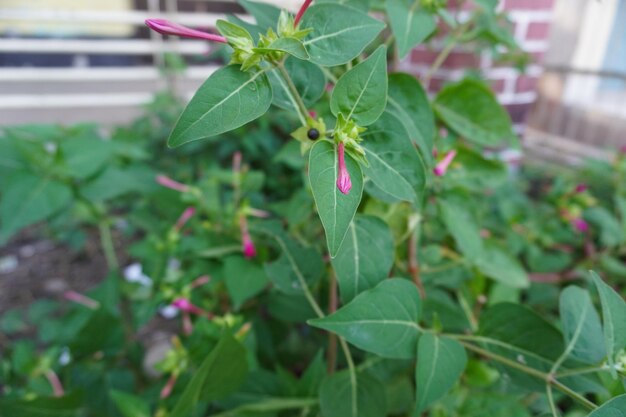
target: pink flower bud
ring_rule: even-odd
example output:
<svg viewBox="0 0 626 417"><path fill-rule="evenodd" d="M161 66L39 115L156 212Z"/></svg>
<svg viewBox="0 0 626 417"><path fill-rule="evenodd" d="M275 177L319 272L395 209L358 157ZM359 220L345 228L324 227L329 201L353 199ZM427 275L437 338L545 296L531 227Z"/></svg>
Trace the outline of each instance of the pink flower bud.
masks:
<svg viewBox="0 0 626 417"><path fill-rule="evenodd" d="M338 189L344 194L348 195L352 186L350 176L345 163L345 146L343 142L340 142L338 146L338 176L336 184Z"/></svg>
<svg viewBox="0 0 626 417"><path fill-rule="evenodd" d="M164 19L148 19L144 22L149 28L159 33L163 34L195 39L199 39L213 41L223 43L227 43L226 38L222 36L208 33L189 28L179 24L174 23Z"/></svg>
<svg viewBox="0 0 626 417"><path fill-rule="evenodd" d="M211 281L211 277L208 275L204 275L195 279L191 284L191 288L196 288L204 285L209 283Z"/></svg>
<svg viewBox="0 0 626 417"><path fill-rule="evenodd" d="M588 224L584 219L580 218L574 218L571 222L575 229L580 232L584 233L588 232L589 228Z"/></svg>
<svg viewBox="0 0 626 417"><path fill-rule="evenodd" d="M437 176L441 176L445 175L448 168L451 163L455 157L457 153L457 150L453 150L444 156L444 157L435 167L432 172Z"/></svg>
<svg viewBox="0 0 626 417"><path fill-rule="evenodd" d="M245 215L241 215L239 220L240 224L240 229L242 244L242 249L243 253L246 258L252 258L256 256L256 249L249 233L247 226L247 220Z"/></svg>
<svg viewBox="0 0 626 417"><path fill-rule="evenodd" d="M196 209L193 207L187 207L183 212L177 221L175 225L175 229L179 231L188 221L195 213Z"/></svg>
<svg viewBox="0 0 626 417"><path fill-rule="evenodd" d="M623 154L626 154L626 145L622 145L619 149L619 152Z"/></svg>
<svg viewBox="0 0 626 417"><path fill-rule="evenodd" d="M305 0L298 12L294 21L294 26L297 27L301 18L308 8L312 1L313 0Z"/></svg>
<svg viewBox="0 0 626 417"><path fill-rule="evenodd" d="M204 316L208 316L211 314L191 303L188 299L184 298L179 298L175 300L170 304L184 312Z"/></svg>
<svg viewBox="0 0 626 417"><path fill-rule="evenodd" d="M99 302L91 298L79 293L75 291L66 291L63 295L65 299L69 300L82 305L93 310L97 309L101 306Z"/></svg>
<svg viewBox="0 0 626 417"><path fill-rule="evenodd" d="M586 191L588 187L587 186L586 184L582 183L580 184L578 184L575 188L575 192L578 193L582 193Z"/></svg>
<svg viewBox="0 0 626 417"><path fill-rule="evenodd" d="M184 192L190 191L189 190L189 186L186 185L178 182L164 175L157 175L156 178L157 183L158 183L163 186L177 191Z"/></svg>
<svg viewBox="0 0 626 417"><path fill-rule="evenodd" d="M233 154L233 160L232 164L234 173L238 173L241 171L242 157L242 153L238 151Z"/></svg>
<svg viewBox="0 0 626 417"><path fill-rule="evenodd" d="M160 393L160 398L163 399L169 397L177 380L177 376L175 374L171 374L166 384L162 389Z"/></svg>
<svg viewBox="0 0 626 417"><path fill-rule="evenodd" d="M54 396L56 397L60 397L64 395L64 390L61 382L57 374L52 370L48 370L45 374L45 375L53 390Z"/></svg>
<svg viewBox="0 0 626 417"><path fill-rule="evenodd" d="M317 114L316 111L312 110L309 111L309 116L314 119L317 118Z"/></svg>

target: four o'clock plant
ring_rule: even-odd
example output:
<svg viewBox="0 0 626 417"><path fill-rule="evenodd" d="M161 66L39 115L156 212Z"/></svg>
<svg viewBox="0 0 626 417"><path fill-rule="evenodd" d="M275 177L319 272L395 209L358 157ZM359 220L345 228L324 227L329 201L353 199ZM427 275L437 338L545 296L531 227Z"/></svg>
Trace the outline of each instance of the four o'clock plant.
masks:
<svg viewBox="0 0 626 417"><path fill-rule="evenodd" d="M494 361L509 371L511 380L534 381L524 388L541 392L556 417L556 390L591 411L598 406L576 390L570 377L579 363L597 366L605 354L616 364L626 336L608 328L606 339L612 348L589 351L579 343L579 328L595 318L582 318L578 306L588 307L588 294L578 287L563 293L561 304L565 343L560 350L547 353L507 330L508 322L519 319L529 328L541 328L553 335L539 316L510 306L488 311L479 319L486 297L480 292L482 303L470 306L466 296L493 284L498 297L513 297L531 284L522 266L499 248L499 241L481 233L461 186L464 166L471 165L483 149L516 145L509 117L484 82L471 77L445 86L431 101L419 80L409 74L389 73L389 56L403 57L434 33L439 23L450 27L450 44L488 38L510 48L512 41L499 30L495 2L481 0L462 24L452 17L441 0L387 0L375 16L368 13L370 1L316 2L306 0L296 14L244 0L243 5L256 19L255 25L232 16L215 24L220 35L199 31L163 20L151 19L145 23L159 33L221 43L229 47L230 62L210 75L187 105L168 138L171 148L221 135L263 116L272 105L295 115L291 133L306 161L305 174L326 238L327 258L287 228L239 200L240 154L234 156L234 218L249 277L255 275L255 262L267 256L258 252L250 233L275 243L277 256L263 267L275 291L296 301L305 300L316 317L306 323L331 334L326 355L328 375L320 382L318 408L323 417L381 417L389 414L384 385L367 370L380 360L382 364L403 363L411 368L411 415L451 415L438 404L457 383L469 365L477 366L472 354ZM429 257L450 260L451 269L461 265L476 278L453 278L468 281L466 290L454 293L461 310L441 310L432 305L450 305L450 295L439 290L433 295L424 282L420 262ZM420 236L429 227L446 229L453 240L444 249L419 250ZM221 350L241 348L231 336L226 336L206 360L209 372ZM620 317L626 317L614 294L596 279L599 289ZM160 185L193 195L195 190L161 176ZM173 303L186 314L205 314L182 297ZM461 314L468 326L449 329L445 315ZM188 398L196 398L206 382L191 380ZM451 50L446 47L429 72L433 75ZM191 405L179 402L172 415L185 416ZM279 401L281 409L268 404L261 411L280 412L290 408ZM309 406L297 401L298 415L311 415ZM345 369L338 371L337 344L341 347ZM322 286L329 289L327 301L315 291ZM177 371L162 394L168 397ZM436 147L443 156L438 163L433 156ZM392 270L407 278L389 278ZM187 212L176 230L194 213ZM358 368L355 361L365 359Z"/></svg>

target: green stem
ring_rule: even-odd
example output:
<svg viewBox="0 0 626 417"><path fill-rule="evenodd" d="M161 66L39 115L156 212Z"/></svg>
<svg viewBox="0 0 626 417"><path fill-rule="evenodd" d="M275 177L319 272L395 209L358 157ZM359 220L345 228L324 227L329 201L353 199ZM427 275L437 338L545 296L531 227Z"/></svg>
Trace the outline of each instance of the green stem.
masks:
<svg viewBox="0 0 626 417"><path fill-rule="evenodd" d="M303 126L307 126L307 119L308 111L304 103L302 98L296 88L289 74L286 70L282 61L276 64L276 65L282 77L286 83L289 90L295 102L296 106L296 110Z"/></svg>
<svg viewBox="0 0 626 417"><path fill-rule="evenodd" d="M469 343L457 338L467 349L501 363L505 365L523 372L527 374L538 378L553 386L560 391L576 400L587 408L593 410L597 408L597 405L558 381L551 375L519 363L510 359Z"/></svg>
<svg viewBox="0 0 626 417"><path fill-rule="evenodd" d="M350 376L351 384L351 391L352 399L351 410L353 411L353 417L358 417L354 413L357 409L357 385L356 370L353 359L348 346L345 340L340 337L339 340L347 362Z"/></svg>
<svg viewBox="0 0 626 417"><path fill-rule="evenodd" d="M457 297L462 308L467 318L470 325L471 330L475 333L478 329L478 322L475 316L466 299L460 291L457 291Z"/></svg>
<svg viewBox="0 0 626 417"><path fill-rule="evenodd" d="M552 387L550 384L546 384L546 392L549 404L553 417L560 417L558 411L557 411L553 396Z"/></svg>
<svg viewBox="0 0 626 417"><path fill-rule="evenodd" d="M450 39L448 43L441 51L429 69L424 79L425 86L428 86L433 75L438 70L457 44L460 38L473 22L473 19L469 19L468 21L458 27L457 29Z"/></svg>
<svg viewBox="0 0 626 417"><path fill-rule="evenodd" d="M105 257L109 271L117 271L119 268L119 263L116 255L112 237L110 228L107 221L103 219L99 223L99 232L100 236L101 244Z"/></svg>
<svg viewBox="0 0 626 417"><path fill-rule="evenodd" d="M338 80L338 78L329 70L325 67L320 67L320 68L328 79L334 84L337 84Z"/></svg>
<svg viewBox="0 0 626 417"><path fill-rule="evenodd" d="M318 404L318 398L270 398L259 403L246 404L231 410L226 411L218 414L213 415L213 417L227 417L236 416L248 412L272 412L293 409L308 408Z"/></svg>
<svg viewBox="0 0 626 417"><path fill-rule="evenodd" d="M567 370L563 371L556 374L555 377L560 378L578 375L599 372L605 372L610 370L602 367L593 366L582 368Z"/></svg>

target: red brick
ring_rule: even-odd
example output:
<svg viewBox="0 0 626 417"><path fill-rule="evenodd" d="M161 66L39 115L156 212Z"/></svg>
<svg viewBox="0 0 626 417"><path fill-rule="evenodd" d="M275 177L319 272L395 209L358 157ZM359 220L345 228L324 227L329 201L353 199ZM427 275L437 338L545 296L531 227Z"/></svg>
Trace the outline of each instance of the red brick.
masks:
<svg viewBox="0 0 626 417"><path fill-rule="evenodd" d="M496 93L501 93L504 91L506 83L504 79L495 79L493 80L489 80L489 83L492 90Z"/></svg>
<svg viewBox="0 0 626 417"><path fill-rule="evenodd" d="M528 25L526 37L529 40L546 40L549 36L550 24L545 22L532 22Z"/></svg>
<svg viewBox="0 0 626 417"><path fill-rule="evenodd" d="M520 123L524 123L527 117L529 111L532 105L530 104L513 104L507 105L505 107L510 115L512 120L514 124Z"/></svg>
<svg viewBox="0 0 626 417"><path fill-rule="evenodd" d="M516 86L515 91L519 93L534 91L537 89L538 78L534 77L530 77L525 75L520 75L516 81Z"/></svg>
<svg viewBox="0 0 626 417"><path fill-rule="evenodd" d="M504 10L512 10L516 9L525 10L551 10L555 4L555 0L504 0Z"/></svg>
<svg viewBox="0 0 626 417"><path fill-rule="evenodd" d="M441 68L448 69L467 68L478 67L480 64L480 57L471 52L457 51L453 51L446 59L441 66ZM411 54L411 63L416 64L430 64L434 62L440 51L419 49L414 49Z"/></svg>

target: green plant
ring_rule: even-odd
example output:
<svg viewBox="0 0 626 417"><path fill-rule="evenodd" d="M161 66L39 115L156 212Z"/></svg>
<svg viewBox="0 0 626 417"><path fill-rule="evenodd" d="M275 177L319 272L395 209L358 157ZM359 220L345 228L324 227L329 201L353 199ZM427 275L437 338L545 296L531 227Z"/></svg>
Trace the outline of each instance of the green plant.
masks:
<svg viewBox="0 0 626 417"><path fill-rule="evenodd" d="M469 77L444 87L431 102L417 79L407 74L387 73L388 46L403 55L433 34L438 18L451 28L448 42L487 42L517 51L491 1L479 1L466 22L458 23L439 1L389 1L383 5L356 0L344 4L306 1L296 17L268 5L241 1L258 23L253 25L233 17L216 25L222 35L206 34L162 20L147 21L158 32L226 43L232 48L232 63L211 75L184 109L167 142L179 148L185 164L174 156L161 164L172 177L156 177L162 188L144 194L141 200L127 207L129 222L142 232L129 251L139 263L124 271L112 262L110 276L87 296L67 294L74 303L59 318L29 313L41 342L53 346L39 353L29 342L15 342L3 363L3 376L15 386L0 405L16 415L40 415L54 407L68 414L140 416L377 416L570 415L608 416L625 409L626 307L622 296L588 269L619 275L626 233L622 155L611 168L610 201L594 199L590 191L570 181L556 181L535 200L511 184L504 163L485 157L485 149L516 144L508 115L482 80ZM158 313L179 313L182 328L158 363L158 378L145 375L143 345L137 335ZM365 13L371 6L386 13L393 34L381 39L385 23ZM281 109L258 121L257 134L243 126L263 116L272 104ZM63 345L72 354L71 366L57 364ZM10 329L20 317L6 315L2 324ZM56 305L39 304L34 310L56 311ZM560 291L560 282L574 279L579 282ZM602 320L594 308L594 298L602 308ZM15 204L7 191L2 204ZM61 397L61 382L71 393ZM432 66L440 65L450 46Z"/></svg>

